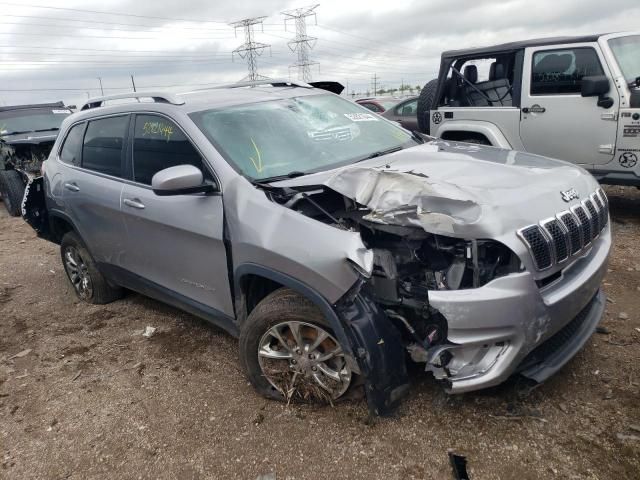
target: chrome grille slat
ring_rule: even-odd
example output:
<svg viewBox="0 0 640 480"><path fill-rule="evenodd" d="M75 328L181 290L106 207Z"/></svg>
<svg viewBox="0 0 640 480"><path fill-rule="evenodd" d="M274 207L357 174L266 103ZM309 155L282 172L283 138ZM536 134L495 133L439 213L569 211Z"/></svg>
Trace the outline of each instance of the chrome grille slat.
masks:
<svg viewBox="0 0 640 480"><path fill-rule="evenodd" d="M608 223L608 200L603 190L599 189L569 210L558 213L554 218L545 219L537 224L520 229L517 233L528 249L538 270L545 270L556 264L562 263L586 249L597 238Z"/></svg>
<svg viewBox="0 0 640 480"><path fill-rule="evenodd" d="M591 236L592 240L596 238L599 233L599 218L596 210L591 199L587 199L582 202L586 208L588 212L590 217L591 229Z"/></svg>
<svg viewBox="0 0 640 480"><path fill-rule="evenodd" d="M555 261L556 263L560 263L568 259L569 254L568 233L563 227L563 225L556 219L552 219L541 223L543 227L551 239Z"/></svg>
<svg viewBox="0 0 640 480"><path fill-rule="evenodd" d="M569 236L570 244L570 255L573 255L581 250L582 246L582 236L578 221L571 212L567 211L560 214L557 216L564 225L567 230Z"/></svg>

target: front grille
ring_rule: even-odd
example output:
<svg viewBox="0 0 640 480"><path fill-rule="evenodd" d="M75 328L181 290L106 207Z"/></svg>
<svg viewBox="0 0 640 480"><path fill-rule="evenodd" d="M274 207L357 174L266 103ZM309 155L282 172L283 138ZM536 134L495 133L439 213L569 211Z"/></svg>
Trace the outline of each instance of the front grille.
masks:
<svg viewBox="0 0 640 480"><path fill-rule="evenodd" d="M600 189L569 210L558 213L555 217L541 221L539 224L526 227L518 231L520 237L529 249L537 269L544 270L556 264L563 263L589 246L592 242L601 232L608 223L608 201L603 191Z"/></svg>
<svg viewBox="0 0 640 480"><path fill-rule="evenodd" d="M550 357L566 345L573 337L582 326L590 312L597 297L597 293L580 312L567 324L560 330L529 353L519 365L518 370L521 371L531 367L542 362Z"/></svg>

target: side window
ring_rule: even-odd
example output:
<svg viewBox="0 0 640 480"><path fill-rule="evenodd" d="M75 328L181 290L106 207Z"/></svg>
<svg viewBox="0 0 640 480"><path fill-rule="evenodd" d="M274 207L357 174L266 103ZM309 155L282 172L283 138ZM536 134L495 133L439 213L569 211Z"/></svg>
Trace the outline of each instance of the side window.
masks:
<svg viewBox="0 0 640 480"><path fill-rule="evenodd" d="M163 117L154 115L136 115L133 152L133 180L150 186L152 177L159 171L174 166L188 164L193 165L201 169L206 179L212 178L204 166L200 154L174 122Z"/></svg>
<svg viewBox="0 0 640 480"><path fill-rule="evenodd" d="M67 135L60 152L60 159L66 163L78 166L80 165L80 156L82 144L82 139L85 126L85 122L72 127Z"/></svg>
<svg viewBox="0 0 640 480"><path fill-rule="evenodd" d="M596 52L593 48L583 47L563 50L539 51L534 53L532 62L531 95L551 95L574 94L580 93L583 76L603 75L604 73Z"/></svg>
<svg viewBox="0 0 640 480"><path fill-rule="evenodd" d="M129 116L119 116L94 120L89 122L84 139L82 158L82 167L91 170L117 177L122 176L122 159Z"/></svg>
<svg viewBox="0 0 640 480"><path fill-rule="evenodd" d="M367 103L360 103L360 105L374 112L378 113L382 111L376 104L365 102Z"/></svg>
<svg viewBox="0 0 640 480"><path fill-rule="evenodd" d="M399 106L396 110L396 114L401 116L410 117L417 115L417 99L408 102L404 103L404 104Z"/></svg>

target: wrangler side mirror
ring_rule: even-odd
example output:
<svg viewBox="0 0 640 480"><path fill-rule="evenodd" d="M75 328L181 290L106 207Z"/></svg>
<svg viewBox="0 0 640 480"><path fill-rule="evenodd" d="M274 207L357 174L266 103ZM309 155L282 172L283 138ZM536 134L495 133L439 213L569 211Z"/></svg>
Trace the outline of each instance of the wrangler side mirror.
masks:
<svg viewBox="0 0 640 480"><path fill-rule="evenodd" d="M606 96L610 89L610 83L608 78L604 75L599 75L595 76L586 76L582 78L581 91L581 97L589 97L598 96L597 106L607 109L613 106L614 102L610 97Z"/></svg>
<svg viewBox="0 0 640 480"><path fill-rule="evenodd" d="M195 193L211 193L217 191L216 185L209 183L205 183L203 174L201 170L193 165L186 164L167 168L156 173L152 178L152 189L156 195L163 196L192 194Z"/></svg>
<svg viewBox="0 0 640 480"><path fill-rule="evenodd" d="M581 97L587 97L600 96L605 94L609 92L610 86L609 79L604 75L600 75L596 76L586 76L582 78L581 89Z"/></svg>

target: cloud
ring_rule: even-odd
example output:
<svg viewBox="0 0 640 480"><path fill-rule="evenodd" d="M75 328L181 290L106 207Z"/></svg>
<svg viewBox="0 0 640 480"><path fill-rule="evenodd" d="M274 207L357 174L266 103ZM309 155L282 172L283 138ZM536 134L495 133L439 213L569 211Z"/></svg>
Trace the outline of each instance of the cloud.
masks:
<svg viewBox="0 0 640 480"><path fill-rule="evenodd" d="M249 16L266 16L263 28L256 27L254 40L272 45L258 59L259 74L275 77L296 76L296 70L288 68L297 58L286 44L294 35L291 22L285 31L282 11L300 5L288 0L238 0L231 2L157 0L153 2L122 0L110 2L59 0L54 8L36 8L15 4L3 4L0 22L0 89L29 91L0 91L0 102L9 104L62 99L75 104L100 92L97 77L101 77L107 94L121 92L131 87L130 75L134 74L138 88L165 87L176 90L238 80L247 74L246 62L236 56L232 61L231 51L245 41L242 29L235 32L227 23ZM396 0L392 2L378 0L320 1L316 26L313 18L309 18L307 34L318 38L310 57L320 65L310 67L315 78L335 79L349 84L349 90L366 91L373 73L380 77L383 86L396 86L401 83L423 84L437 74L440 52L446 50L554 35L569 35L633 29L640 14L640 4L623 0L610 0L605 7L594 0L485 1L471 0Z"/></svg>

